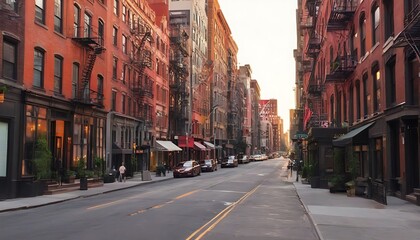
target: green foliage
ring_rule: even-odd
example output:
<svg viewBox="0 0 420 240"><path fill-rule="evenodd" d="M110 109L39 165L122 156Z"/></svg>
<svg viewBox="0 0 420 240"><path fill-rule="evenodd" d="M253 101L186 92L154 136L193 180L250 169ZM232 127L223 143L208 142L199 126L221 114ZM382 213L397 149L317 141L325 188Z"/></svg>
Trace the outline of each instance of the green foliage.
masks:
<svg viewBox="0 0 420 240"><path fill-rule="evenodd" d="M52 172L51 173L52 154L50 150L49 151L47 140L45 136L40 136L36 142L34 155L34 159L35 175L36 180L45 179L51 179L51 176Z"/></svg>
<svg viewBox="0 0 420 240"><path fill-rule="evenodd" d="M344 174L344 161L345 163L344 154L344 149L342 148L334 148L333 156L334 162L334 173L337 174Z"/></svg>
<svg viewBox="0 0 420 240"><path fill-rule="evenodd" d="M6 85L2 85L1 87L0 85L0 93L6 93L7 92L7 88Z"/></svg>
<svg viewBox="0 0 420 240"><path fill-rule="evenodd" d="M337 174L335 175L334 175L330 178L329 183L330 181L332 185L335 186L343 185L345 180L345 179L344 175Z"/></svg>
<svg viewBox="0 0 420 240"><path fill-rule="evenodd" d="M95 157L94 162L94 175L99 176L97 177L103 176L104 173L103 168L103 164L104 162L103 158L97 157Z"/></svg>
<svg viewBox="0 0 420 240"><path fill-rule="evenodd" d="M79 178L82 177L86 177L86 162L84 158L82 158L78 161L77 168L77 174Z"/></svg>

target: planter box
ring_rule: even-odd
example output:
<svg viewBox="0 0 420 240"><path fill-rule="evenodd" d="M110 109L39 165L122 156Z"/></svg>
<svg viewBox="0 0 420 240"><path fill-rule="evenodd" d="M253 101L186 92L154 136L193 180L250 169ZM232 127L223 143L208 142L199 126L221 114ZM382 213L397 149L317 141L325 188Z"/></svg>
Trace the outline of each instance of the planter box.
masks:
<svg viewBox="0 0 420 240"><path fill-rule="evenodd" d="M87 190L88 188L88 179L86 177L82 177L81 179L80 177L80 190Z"/></svg>

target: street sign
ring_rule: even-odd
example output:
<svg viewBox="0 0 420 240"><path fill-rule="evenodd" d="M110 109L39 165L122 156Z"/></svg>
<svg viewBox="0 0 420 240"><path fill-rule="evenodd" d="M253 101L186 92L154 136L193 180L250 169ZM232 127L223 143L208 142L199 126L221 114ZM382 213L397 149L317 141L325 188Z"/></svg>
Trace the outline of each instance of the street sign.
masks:
<svg viewBox="0 0 420 240"><path fill-rule="evenodd" d="M297 139L304 139L308 138L308 134L304 133L298 133L293 136Z"/></svg>

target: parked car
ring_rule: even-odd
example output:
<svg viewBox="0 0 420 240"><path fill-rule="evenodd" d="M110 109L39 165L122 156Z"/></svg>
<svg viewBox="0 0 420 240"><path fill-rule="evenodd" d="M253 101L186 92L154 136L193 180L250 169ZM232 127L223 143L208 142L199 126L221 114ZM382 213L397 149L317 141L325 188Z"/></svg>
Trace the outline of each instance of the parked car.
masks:
<svg viewBox="0 0 420 240"><path fill-rule="evenodd" d="M213 159L205 159L200 162L201 170L202 172L207 171L205 172L209 171L214 172L212 171L217 171L217 161Z"/></svg>
<svg viewBox="0 0 420 240"><path fill-rule="evenodd" d="M263 159L261 154L258 154L254 155L254 161L262 161Z"/></svg>
<svg viewBox="0 0 420 240"><path fill-rule="evenodd" d="M240 158L238 158L238 162L241 164L249 163L250 162L248 156L244 155Z"/></svg>
<svg viewBox="0 0 420 240"><path fill-rule="evenodd" d="M173 170L173 174L174 178L190 176L193 177L201 174L201 167L198 163L198 162L194 160L189 160L191 161L187 161L179 163Z"/></svg>
<svg viewBox="0 0 420 240"><path fill-rule="evenodd" d="M255 161L255 155L250 155L249 160L251 162Z"/></svg>
<svg viewBox="0 0 420 240"><path fill-rule="evenodd" d="M226 157L222 160L221 165L222 168L227 167L238 167L238 160L235 155L234 157L233 155L231 156Z"/></svg>

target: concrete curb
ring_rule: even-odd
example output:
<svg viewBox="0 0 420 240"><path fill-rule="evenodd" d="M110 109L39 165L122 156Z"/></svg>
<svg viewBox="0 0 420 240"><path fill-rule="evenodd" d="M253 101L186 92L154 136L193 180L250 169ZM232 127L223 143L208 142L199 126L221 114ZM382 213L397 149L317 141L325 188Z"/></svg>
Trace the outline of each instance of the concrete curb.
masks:
<svg viewBox="0 0 420 240"><path fill-rule="evenodd" d="M317 236L319 240L324 240L323 236L322 236L321 232L313 218L308 208L304 202L303 200L298 193L297 189L296 188L295 183L293 183L294 188L295 186L296 193L301 203L305 209L306 214L311 222L315 230Z"/></svg>
<svg viewBox="0 0 420 240"><path fill-rule="evenodd" d="M5 209L0 209L0 213L27 209L36 208L45 206L64 202L76 199L83 198L88 198L93 196L97 196L103 194L119 191L125 189L133 188L138 186L151 184L166 181L171 180L174 178L166 177L168 178L164 178L155 180L146 181L142 181L137 184L135 184L128 186L122 186L122 187L109 190L105 190L103 191L85 195L81 195L53 201L31 205L28 205L11 208Z"/></svg>

